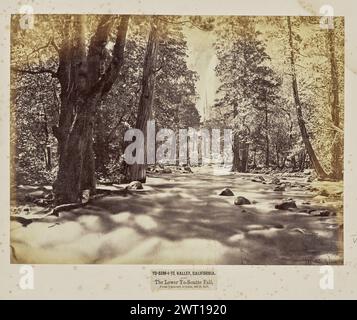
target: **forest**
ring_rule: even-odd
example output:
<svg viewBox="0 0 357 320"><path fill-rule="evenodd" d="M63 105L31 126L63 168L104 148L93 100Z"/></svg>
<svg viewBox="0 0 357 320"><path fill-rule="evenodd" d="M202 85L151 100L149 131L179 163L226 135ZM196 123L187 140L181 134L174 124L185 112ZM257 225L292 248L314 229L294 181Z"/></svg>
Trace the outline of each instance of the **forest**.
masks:
<svg viewBox="0 0 357 320"><path fill-rule="evenodd" d="M122 215L117 222L120 227L132 216L139 229L131 238L137 241L158 229L156 237L175 242L202 238L220 242L220 246L253 245L248 240L258 231L262 249L272 238L271 233L287 231L286 211L311 216L326 217L331 220L303 220L283 234L277 245L280 257L267 258L259 248L255 256L238 258L230 251L220 260L227 264L260 263L305 263L327 254L341 264L343 173L344 92L344 19L334 17L332 27L319 17L190 16L94 15L35 15L33 27L24 27L21 15L13 15L11 21L11 193L13 222L22 226L12 242L23 241L24 233L31 232L31 238L39 235L27 226L37 219L55 226L87 216L102 217L105 210ZM146 132L149 120L155 120L155 131L168 128L178 135L181 129L232 129L232 163L227 174L221 176L201 159L195 164L185 163L126 164L124 153L129 144L124 139L125 132L132 127ZM77 255L55 260L42 253L24 254L20 260L18 251L27 252L25 247L14 247L18 261L76 261L112 263L147 261L150 254L136 254L86 259ZM286 212L270 223L259 214L254 218L236 218L237 206L244 211L251 204L250 211L267 213L277 209ZM294 258L282 244L288 236L311 235L295 248L301 256ZM244 225L249 222L261 226L253 229L231 230L227 226L237 223ZM183 259L177 262L192 262L192 257L182 248ZM104 230L100 234L117 229L101 220ZM306 258L306 241L316 249ZM178 261L166 255L154 261ZM241 194L232 204L227 196ZM204 254L200 262L212 263ZM208 219L209 228L202 226L202 220ZM199 51L206 41L207 52ZM197 66L212 61L205 67ZM206 209L211 216L204 217ZM210 199L215 193L217 200ZM247 200L256 196L258 200Z"/></svg>

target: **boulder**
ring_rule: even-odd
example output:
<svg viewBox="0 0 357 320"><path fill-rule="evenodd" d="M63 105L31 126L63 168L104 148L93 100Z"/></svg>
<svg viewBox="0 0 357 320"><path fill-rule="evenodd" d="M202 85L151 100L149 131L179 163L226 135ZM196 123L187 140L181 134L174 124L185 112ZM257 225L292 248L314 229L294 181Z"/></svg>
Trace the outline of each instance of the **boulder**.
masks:
<svg viewBox="0 0 357 320"><path fill-rule="evenodd" d="M163 172L161 173L168 174L172 173L172 170L169 168L165 168L161 171Z"/></svg>
<svg viewBox="0 0 357 320"><path fill-rule="evenodd" d="M307 233L306 232L304 229L300 228L294 228L290 230L293 232L297 232L303 234Z"/></svg>
<svg viewBox="0 0 357 320"><path fill-rule="evenodd" d="M143 186L141 182L137 181L132 181L127 187L127 189L132 190L139 190L143 189Z"/></svg>
<svg viewBox="0 0 357 320"><path fill-rule="evenodd" d="M271 184L279 184L280 183L280 179L276 177L273 177L271 181Z"/></svg>
<svg viewBox="0 0 357 320"><path fill-rule="evenodd" d="M265 178L263 176L259 176L258 179L262 181L265 181Z"/></svg>
<svg viewBox="0 0 357 320"><path fill-rule="evenodd" d="M320 211L319 215L323 217L334 216L336 216L336 213L334 212L332 212L328 210L324 210Z"/></svg>
<svg viewBox="0 0 357 320"><path fill-rule="evenodd" d="M326 196L322 196L318 195L313 198L313 199L315 202L324 203L325 203L327 198Z"/></svg>
<svg viewBox="0 0 357 320"><path fill-rule="evenodd" d="M297 208L296 203L294 200L290 199L286 200L285 200L279 204L275 205L275 208L280 210L284 210L293 209Z"/></svg>
<svg viewBox="0 0 357 320"><path fill-rule="evenodd" d="M338 191L333 194L334 197L339 197L337 198L342 197L343 197L343 191Z"/></svg>
<svg viewBox="0 0 357 320"><path fill-rule="evenodd" d="M189 173L193 173L192 169L188 166L187 165L183 167L184 171Z"/></svg>
<svg viewBox="0 0 357 320"><path fill-rule="evenodd" d="M284 227L282 224L278 223L276 224L275 224L271 227L279 229L283 229Z"/></svg>
<svg viewBox="0 0 357 320"><path fill-rule="evenodd" d="M329 196L329 192L327 190L323 189L317 193L319 194L317 195L328 197Z"/></svg>
<svg viewBox="0 0 357 320"><path fill-rule="evenodd" d="M306 212L311 215L315 215L314 211L315 213L317 210L318 209L309 208L311 209L306 209Z"/></svg>
<svg viewBox="0 0 357 320"><path fill-rule="evenodd" d="M236 205L242 205L251 204L251 203L247 198L240 196L239 196L235 198L234 203Z"/></svg>
<svg viewBox="0 0 357 320"><path fill-rule="evenodd" d="M303 209L299 209L298 212L301 213L307 214L310 215L316 215L313 213L317 210L316 209L306 208L301 208Z"/></svg>
<svg viewBox="0 0 357 320"><path fill-rule="evenodd" d="M227 188L223 189L219 194L221 196L234 196L234 194L231 189Z"/></svg>
<svg viewBox="0 0 357 320"><path fill-rule="evenodd" d="M274 188L274 191L285 191L285 184L282 184L277 186Z"/></svg>
<svg viewBox="0 0 357 320"><path fill-rule="evenodd" d="M90 198L90 191L89 189L85 189L84 191L83 189L81 200L82 203L88 203Z"/></svg>

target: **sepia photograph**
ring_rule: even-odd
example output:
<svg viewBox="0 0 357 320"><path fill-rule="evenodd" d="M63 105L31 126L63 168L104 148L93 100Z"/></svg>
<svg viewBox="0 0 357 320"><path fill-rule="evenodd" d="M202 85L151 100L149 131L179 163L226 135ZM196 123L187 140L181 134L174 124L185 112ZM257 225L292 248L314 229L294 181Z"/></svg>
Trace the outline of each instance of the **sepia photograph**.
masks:
<svg viewBox="0 0 357 320"><path fill-rule="evenodd" d="M10 29L10 169L11 173L10 222L10 258L12 264L110 264L189 265L344 265L344 154L345 22L343 16L282 16L224 15L48 14L12 14Z"/></svg>

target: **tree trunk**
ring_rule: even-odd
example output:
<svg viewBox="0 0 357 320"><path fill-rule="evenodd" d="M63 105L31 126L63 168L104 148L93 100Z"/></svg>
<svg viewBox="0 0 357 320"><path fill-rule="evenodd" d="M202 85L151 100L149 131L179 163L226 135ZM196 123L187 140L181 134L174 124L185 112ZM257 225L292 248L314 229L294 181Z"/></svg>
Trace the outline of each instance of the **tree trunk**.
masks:
<svg viewBox="0 0 357 320"><path fill-rule="evenodd" d="M287 19L289 36L290 54L291 72L293 93L298 123L303 141L307 152L314 168L319 178L323 179L327 179L327 175L322 167L316 155L311 143L305 124L303 117L302 108L298 90L295 63L295 56L293 44L292 34L292 30L290 18L288 15Z"/></svg>
<svg viewBox="0 0 357 320"><path fill-rule="evenodd" d="M338 180L341 180L343 177L343 156L342 158L343 150L343 143L340 132L337 130L340 125L339 95L339 83L338 68L335 53L335 33L334 29L328 29L328 39L330 55L331 75L332 102L331 107L331 117L334 129L335 129L334 134L333 141L331 149L332 156L331 167L331 178Z"/></svg>
<svg viewBox="0 0 357 320"><path fill-rule="evenodd" d="M296 171L296 165L297 167L296 161L296 157L294 154L291 159L291 160L293 167L293 171Z"/></svg>
<svg viewBox="0 0 357 320"><path fill-rule="evenodd" d="M121 18L113 51L113 58L104 76L100 78L99 66L102 62L103 42L105 46L111 28L103 26L110 26L110 16L103 16L99 23L97 30L92 38L87 55L85 35L85 27L86 23L84 14L68 18L68 34L70 34L70 27L73 21L74 39L66 39L59 53L60 59L58 75L61 86L61 105L59 127L53 127L53 133L58 140L59 168L54 186L55 200L57 204L81 202L83 190L89 190L92 195L95 191L95 169L93 143L94 120L97 106L105 92L111 87L119 73L123 60L125 41L129 18L125 16Z"/></svg>
<svg viewBox="0 0 357 320"><path fill-rule="evenodd" d="M282 161L280 167L280 169L284 169L286 164L287 156L285 155L283 155Z"/></svg>
<svg viewBox="0 0 357 320"><path fill-rule="evenodd" d="M158 28L157 24L158 22L156 17L153 17L151 23L151 27L147 44L144 62L142 81L142 89L139 103L137 119L135 127L143 132L146 141L147 131L146 133L147 121L150 120L152 113L152 107L155 87L156 67L157 58L159 46ZM128 167L127 177L128 181L135 181L146 182L146 165L135 163ZM146 154L146 149L143 153ZM145 150L146 148L146 143L145 144Z"/></svg>
<svg viewBox="0 0 357 320"><path fill-rule="evenodd" d="M51 170L52 168L52 159L51 150L51 146L47 145L49 146L46 146L46 168L47 170Z"/></svg>

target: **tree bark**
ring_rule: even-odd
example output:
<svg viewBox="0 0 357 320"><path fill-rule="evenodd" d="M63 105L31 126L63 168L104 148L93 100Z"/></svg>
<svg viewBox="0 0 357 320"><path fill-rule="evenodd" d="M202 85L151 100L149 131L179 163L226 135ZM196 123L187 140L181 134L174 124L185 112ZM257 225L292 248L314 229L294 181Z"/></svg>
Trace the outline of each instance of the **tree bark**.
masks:
<svg viewBox="0 0 357 320"><path fill-rule="evenodd" d="M158 26L158 20L156 17L152 17L151 26L149 35L144 59L144 63L142 81L141 85L142 87L139 103L137 119L135 128L140 129L143 133L146 141L147 131L146 133L147 121L152 117L152 107L155 87L156 69L157 59L159 47ZM127 167L127 181L135 181L146 182L146 165L135 163ZM146 150L143 152L146 155ZM146 143L145 144L145 150L146 148Z"/></svg>
<svg viewBox="0 0 357 320"><path fill-rule="evenodd" d="M287 18L289 38L290 52L291 73L292 79L292 86L295 105L297 116L298 123L303 141L307 152L314 168L319 178L324 179L328 177L326 173L320 163L316 155L311 143L305 124L303 117L302 108L298 90L297 78L296 74L295 61L295 56L293 44L292 33L291 21L289 15Z"/></svg>

